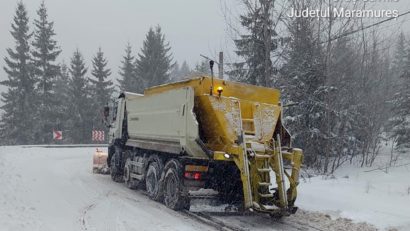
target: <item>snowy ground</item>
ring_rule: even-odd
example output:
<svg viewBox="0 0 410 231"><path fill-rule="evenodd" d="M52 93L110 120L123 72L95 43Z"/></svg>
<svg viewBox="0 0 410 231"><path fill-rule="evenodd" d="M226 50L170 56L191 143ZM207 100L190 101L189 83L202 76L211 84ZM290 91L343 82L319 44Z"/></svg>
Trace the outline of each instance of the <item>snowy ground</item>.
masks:
<svg viewBox="0 0 410 231"><path fill-rule="evenodd" d="M349 218L359 222L365 222L370 223L382 230L396 229L401 230L410 230L410 162L410 158L404 158L399 161L397 165L409 164L401 167L391 167L386 170L373 170L385 165L386 160L389 156L380 156L372 168L361 168L349 166L341 168L335 172L335 177L326 178L322 176L319 176L302 181L299 191L298 205L303 208L308 210L319 211L329 214L334 218L340 217ZM388 153L388 150L382 150L383 153Z"/></svg>
<svg viewBox="0 0 410 231"><path fill-rule="evenodd" d="M213 230L208 227L185 217L178 213L168 209L158 203L151 201L138 192L130 190L120 184L112 182L109 176L91 174L91 158L95 148L34 148L0 147L0 230L37 230L41 231L68 230L164 230Z"/></svg>
<svg viewBox="0 0 410 231"><path fill-rule="evenodd" d="M112 182L108 175L95 175L91 173L91 158L95 148L0 147L0 230L105 230L215 230L214 228L199 222L181 213L170 210L161 204L150 200L141 192L128 190L124 185ZM369 225L353 223L349 220L340 217L351 218L359 222L364 221L372 223L381 228L392 226L398 227L402 230L410 230L410 197L405 190L409 185L409 168L392 169L388 174L378 171L364 174L362 169L358 170L347 169L339 172L336 179L326 180L316 177L302 184L297 204L302 208L296 215L276 221L264 216L231 216L217 217L225 222L250 230L376 230ZM337 177L349 175L349 179ZM308 209L322 212L307 212Z"/></svg>

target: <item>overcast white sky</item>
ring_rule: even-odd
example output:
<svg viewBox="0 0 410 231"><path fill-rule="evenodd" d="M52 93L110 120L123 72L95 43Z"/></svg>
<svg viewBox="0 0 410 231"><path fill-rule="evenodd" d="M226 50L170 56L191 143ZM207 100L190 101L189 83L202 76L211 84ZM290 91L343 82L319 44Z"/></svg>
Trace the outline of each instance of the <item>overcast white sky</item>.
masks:
<svg viewBox="0 0 410 231"><path fill-rule="evenodd" d="M201 60L200 54L217 57L216 55L219 50L225 50L230 41L229 37L225 33L224 19L221 10L221 0L83 0L45 0L50 19L55 22L56 39L64 52L59 57L68 63L73 51L78 47L90 67L92 57L100 45L107 56L114 78L118 76L118 70L125 46L129 40L135 53L139 51L149 27L160 25L170 43L175 60L181 63L185 60L192 66ZM4 66L3 58L6 54L6 47L14 47L14 42L9 32L12 19L15 13L16 0L0 0L0 66ZM36 16L36 12L42 0L25 0L24 2L29 13L31 23ZM6 79L4 71L0 69L0 80ZM228 3L236 0L222 0Z"/></svg>
<svg viewBox="0 0 410 231"><path fill-rule="evenodd" d="M91 59L100 45L108 59L114 78L118 78L118 67L124 51L125 45L129 41L133 47L134 53L139 51L149 27L159 24L171 45L175 60L180 63L186 60L191 66L202 60L199 55L203 54L213 57L217 57L217 52L221 50L225 52L227 56L232 53L233 48L230 36L226 31L226 26L221 8L222 4L234 9L238 4L239 0L45 0L48 10L50 20L55 21L56 38L63 51L59 61L64 60L68 63L73 51L78 47L82 53L90 68ZM6 47L14 47L14 42L9 32L12 19L14 15L17 0L0 0L0 67L4 66L3 58L6 54ZM410 9L410 0L370 0L380 2L379 7L384 8L399 9L401 14ZM385 30L390 30L386 33L398 32L396 26L401 25L404 30L409 30L410 14L396 22L392 21L395 27L384 25ZM31 23L36 16L36 12L42 0L23 0L29 13ZM0 81L7 77L1 67L0 74Z"/></svg>

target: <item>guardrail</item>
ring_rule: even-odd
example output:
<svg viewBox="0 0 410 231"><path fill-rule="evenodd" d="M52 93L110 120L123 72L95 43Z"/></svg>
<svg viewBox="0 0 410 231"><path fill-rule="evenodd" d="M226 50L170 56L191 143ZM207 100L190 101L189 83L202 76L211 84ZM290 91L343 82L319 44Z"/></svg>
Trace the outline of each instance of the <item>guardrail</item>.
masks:
<svg viewBox="0 0 410 231"><path fill-rule="evenodd" d="M90 147L108 147L108 144L53 144L49 145L17 145L24 148L40 147L45 148L73 148Z"/></svg>

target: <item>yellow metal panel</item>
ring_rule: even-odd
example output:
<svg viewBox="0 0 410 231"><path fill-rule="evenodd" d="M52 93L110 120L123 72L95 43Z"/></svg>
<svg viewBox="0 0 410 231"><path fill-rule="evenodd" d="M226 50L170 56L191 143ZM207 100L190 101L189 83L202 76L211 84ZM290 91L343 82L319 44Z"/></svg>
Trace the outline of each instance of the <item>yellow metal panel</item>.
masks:
<svg viewBox="0 0 410 231"><path fill-rule="evenodd" d="M240 135L240 130L239 126L240 120L238 116L239 110L235 109L234 105L237 100L231 98L203 95L197 97L197 104L199 104L196 112L198 120L202 128L203 137L209 150L229 152L230 147L233 145Z"/></svg>
<svg viewBox="0 0 410 231"><path fill-rule="evenodd" d="M228 160L230 159L225 158L225 154L227 154L225 152L217 151L215 151L213 157L214 160L218 160L223 161Z"/></svg>
<svg viewBox="0 0 410 231"><path fill-rule="evenodd" d="M254 119L255 135L256 139L262 143L264 143L271 140L278 120L280 116L280 112L281 110L280 106L268 104L259 103L255 103L254 106L254 113L253 117Z"/></svg>

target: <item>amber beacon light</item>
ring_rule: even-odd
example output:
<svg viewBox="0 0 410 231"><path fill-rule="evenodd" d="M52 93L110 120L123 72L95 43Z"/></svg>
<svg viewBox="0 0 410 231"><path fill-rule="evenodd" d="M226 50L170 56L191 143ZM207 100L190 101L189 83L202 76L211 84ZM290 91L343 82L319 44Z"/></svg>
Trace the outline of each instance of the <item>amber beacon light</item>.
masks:
<svg viewBox="0 0 410 231"><path fill-rule="evenodd" d="M217 89L217 90L219 97L220 97L223 91L223 87L219 86Z"/></svg>

